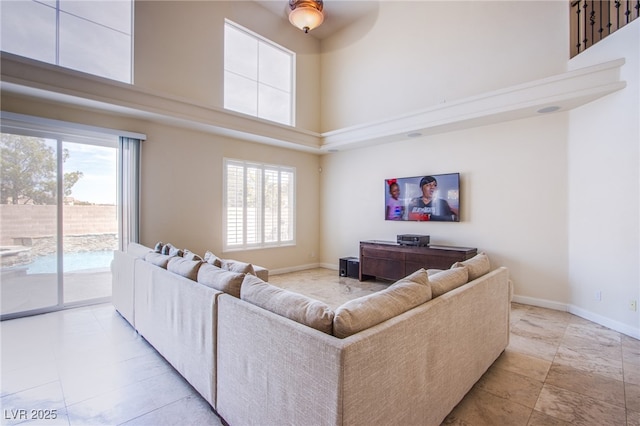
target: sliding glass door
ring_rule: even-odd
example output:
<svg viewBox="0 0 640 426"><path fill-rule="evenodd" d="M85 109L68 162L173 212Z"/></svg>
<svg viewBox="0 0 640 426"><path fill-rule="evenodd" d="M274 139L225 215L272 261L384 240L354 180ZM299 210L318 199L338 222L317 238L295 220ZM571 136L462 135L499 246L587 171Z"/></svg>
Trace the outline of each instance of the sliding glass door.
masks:
<svg viewBox="0 0 640 426"><path fill-rule="evenodd" d="M62 262L64 297L64 304L80 302L111 297L111 279L110 264L113 257L113 250L118 249L118 222L116 205L117 191L117 139L108 146L99 146L80 143L62 142L63 156L67 158L62 164L63 176L64 200L62 212Z"/></svg>
<svg viewBox="0 0 640 426"><path fill-rule="evenodd" d="M19 312L30 311L56 306L59 299L59 285L57 272L58 242L57 140L38 138L2 133L1 138L0 214L1 212L0 259L1 315Z"/></svg>
<svg viewBox="0 0 640 426"><path fill-rule="evenodd" d="M118 138L113 136L69 141L67 136L48 135L44 137L2 133L0 223L0 284L1 316L5 318L63 308L69 306L109 300L111 293L111 279L110 266L114 249L118 248L119 231L117 201L117 180Z"/></svg>

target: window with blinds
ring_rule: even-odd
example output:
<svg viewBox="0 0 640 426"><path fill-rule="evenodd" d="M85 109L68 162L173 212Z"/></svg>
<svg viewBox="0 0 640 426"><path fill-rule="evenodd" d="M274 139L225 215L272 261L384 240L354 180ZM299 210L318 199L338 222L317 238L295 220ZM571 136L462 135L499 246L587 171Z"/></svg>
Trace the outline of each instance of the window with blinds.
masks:
<svg viewBox="0 0 640 426"><path fill-rule="evenodd" d="M224 159L224 166L224 251L231 250L257 248L295 244L295 168L290 167L257 163L231 159Z"/></svg>

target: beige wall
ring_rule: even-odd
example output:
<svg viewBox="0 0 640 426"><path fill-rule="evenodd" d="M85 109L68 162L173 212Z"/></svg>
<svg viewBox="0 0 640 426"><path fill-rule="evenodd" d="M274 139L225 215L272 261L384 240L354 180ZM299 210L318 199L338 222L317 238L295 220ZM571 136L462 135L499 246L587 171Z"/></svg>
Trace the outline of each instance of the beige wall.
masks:
<svg viewBox="0 0 640 426"><path fill-rule="evenodd" d="M296 127L313 131L319 131L320 67L318 53L320 48L318 40L308 37L287 23L285 15L278 17L251 1L135 1L135 45L134 82L137 87L148 89L155 93L164 93L174 95L194 103L223 108L224 23L225 17L297 53L296 58Z"/></svg>
<svg viewBox="0 0 640 426"><path fill-rule="evenodd" d="M206 133L140 120L136 120L33 101L3 95L3 110L118 129L132 129L148 136L142 145L141 190L141 243L152 246L158 241L169 242L181 248L187 248L200 254L210 250L221 256L234 258L265 266L273 270L301 268L317 264L319 250L319 198L320 186L319 167L320 157L312 154L216 136ZM296 221L297 245L289 247L222 253L222 163L224 157L250 160L295 167L297 175L297 212Z"/></svg>
<svg viewBox="0 0 640 426"><path fill-rule="evenodd" d="M179 247L203 254L207 249L221 256L248 261L273 269L299 267L318 262L319 242L319 157L315 155L236 140L226 139L202 133L162 126L154 126L146 130L147 138L142 150L141 239L143 243L152 246L158 241L169 242ZM296 167L297 187L296 245L291 247L222 253L222 219L223 161L225 157Z"/></svg>

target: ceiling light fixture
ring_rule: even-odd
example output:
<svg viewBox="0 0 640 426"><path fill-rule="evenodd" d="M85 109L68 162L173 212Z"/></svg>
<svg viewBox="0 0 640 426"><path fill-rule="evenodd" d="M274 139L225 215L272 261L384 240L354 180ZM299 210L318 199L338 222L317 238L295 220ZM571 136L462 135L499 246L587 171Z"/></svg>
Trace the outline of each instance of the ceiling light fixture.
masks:
<svg viewBox="0 0 640 426"><path fill-rule="evenodd" d="M307 33L322 24L324 19L323 10L323 0L289 0L289 21L296 27Z"/></svg>

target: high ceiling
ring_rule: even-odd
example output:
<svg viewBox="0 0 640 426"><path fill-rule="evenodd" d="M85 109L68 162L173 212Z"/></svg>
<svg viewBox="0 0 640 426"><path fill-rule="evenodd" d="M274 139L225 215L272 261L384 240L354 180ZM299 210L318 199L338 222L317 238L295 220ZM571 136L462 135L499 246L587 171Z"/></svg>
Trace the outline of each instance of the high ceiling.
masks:
<svg viewBox="0 0 640 426"><path fill-rule="evenodd" d="M324 21L321 26L309 32L309 35L319 39L323 39L331 35L350 23L361 18L369 13L378 9L379 1L363 0L324 0ZM288 0L254 0L259 4L271 12L288 20Z"/></svg>

